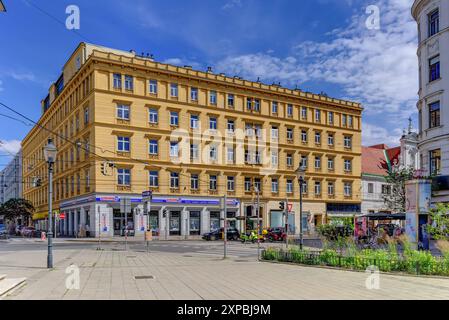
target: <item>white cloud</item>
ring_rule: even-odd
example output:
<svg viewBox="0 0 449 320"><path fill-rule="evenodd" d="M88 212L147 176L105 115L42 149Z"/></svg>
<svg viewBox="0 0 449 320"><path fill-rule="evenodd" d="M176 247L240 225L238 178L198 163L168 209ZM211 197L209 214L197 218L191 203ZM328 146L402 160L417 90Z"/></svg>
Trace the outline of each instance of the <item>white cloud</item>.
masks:
<svg viewBox="0 0 449 320"><path fill-rule="evenodd" d="M163 61L162 62L164 63L177 66L182 66L180 67L186 66L190 66L194 69L201 69L202 67L202 65L200 63L186 59L180 58L170 58Z"/></svg>
<svg viewBox="0 0 449 320"><path fill-rule="evenodd" d="M416 112L416 106L418 86L418 62L416 54L417 43L416 24L411 17L410 10L413 0L380 0L376 2L380 10L380 30L368 30L365 23L368 16L363 9L360 14L354 16L347 27L333 30L326 35L331 39L325 42L308 41L295 45L287 57L281 58L269 53L255 53L228 57L217 63L218 69L252 79L259 77L265 82L278 81L291 86L309 81L324 82L340 86L343 94L341 98L361 102L365 108L364 119L383 115L385 120L382 125L395 127ZM398 139L399 135L391 136L393 129L381 133L377 129L378 136L382 136L389 140ZM366 6L373 4L366 2Z"/></svg>
<svg viewBox="0 0 449 320"><path fill-rule="evenodd" d="M228 0L226 4L222 6L222 10L227 10L231 9L235 7L241 7L242 5L242 1L240 0Z"/></svg>
<svg viewBox="0 0 449 320"><path fill-rule="evenodd" d="M36 78L34 74L29 72L22 73L18 73L14 71L13 71L9 73L9 76L16 80L21 81L36 81Z"/></svg>
<svg viewBox="0 0 449 320"><path fill-rule="evenodd" d="M11 155L11 156L14 155L20 150L21 146L21 141L19 140L0 140L0 151L6 152L7 153Z"/></svg>
<svg viewBox="0 0 449 320"><path fill-rule="evenodd" d="M400 144L399 138L402 134L401 129L395 129L391 132L385 128L375 125L367 123L363 123L362 134L362 144L365 146L369 146L379 144L385 144L391 147L394 147Z"/></svg>

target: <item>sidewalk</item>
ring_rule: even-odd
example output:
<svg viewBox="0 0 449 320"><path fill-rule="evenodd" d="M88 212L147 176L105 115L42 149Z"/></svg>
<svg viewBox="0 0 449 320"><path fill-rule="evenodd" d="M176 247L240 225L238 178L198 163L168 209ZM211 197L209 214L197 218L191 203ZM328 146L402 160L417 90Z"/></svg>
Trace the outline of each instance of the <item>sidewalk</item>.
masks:
<svg viewBox="0 0 449 320"><path fill-rule="evenodd" d="M4 271L4 263L0 263L0 272L17 276L24 276L23 270L29 273L26 286L14 292L7 299L131 299L189 299L196 300L223 299L227 300L310 299L449 299L449 280L388 275L380 275L380 290L367 290L366 283L368 276L364 273L258 262L253 260L223 260L217 257L208 257L192 254L187 255L162 252L100 251L85 249L63 254L58 253L54 270L38 269L33 272L23 268L26 265L31 266L42 265L45 255L41 251L40 257L10 253L7 258L11 264L21 265L22 269ZM70 290L66 289L66 268L73 264L80 268L80 290Z"/></svg>

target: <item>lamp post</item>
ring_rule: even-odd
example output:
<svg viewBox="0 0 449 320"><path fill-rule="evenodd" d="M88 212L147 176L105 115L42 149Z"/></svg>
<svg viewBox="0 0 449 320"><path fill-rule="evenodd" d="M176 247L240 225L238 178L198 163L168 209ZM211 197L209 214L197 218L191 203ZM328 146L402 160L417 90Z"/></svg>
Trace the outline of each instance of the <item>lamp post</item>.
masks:
<svg viewBox="0 0 449 320"><path fill-rule="evenodd" d="M302 200L302 188L304 181L306 170L306 168L300 164L300 165L296 171L296 175L298 179L299 185L300 208L300 250L304 249L303 248L303 219Z"/></svg>
<svg viewBox="0 0 449 320"><path fill-rule="evenodd" d="M49 176L48 185L48 223L48 247L47 264L47 268L53 268L53 247L52 240L53 236L52 227L52 195L53 191L52 185L53 181L53 165L54 165L57 152L57 149L52 140L53 139L48 139L47 145L44 148L44 156L46 161L48 165L48 172Z"/></svg>

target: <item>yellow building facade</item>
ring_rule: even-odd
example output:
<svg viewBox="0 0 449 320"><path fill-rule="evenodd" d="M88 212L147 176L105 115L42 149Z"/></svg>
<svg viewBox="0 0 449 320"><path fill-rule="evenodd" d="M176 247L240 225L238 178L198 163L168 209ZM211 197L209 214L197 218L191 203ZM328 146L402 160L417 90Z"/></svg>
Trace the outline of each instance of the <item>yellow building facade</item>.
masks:
<svg viewBox="0 0 449 320"><path fill-rule="evenodd" d="M307 168L303 194L303 231L310 231L328 217L353 215L360 212L361 194L361 125L362 109L359 104L328 97L218 74L160 63L149 57L89 44L81 43L64 66L62 74L42 103L42 117L22 142L23 158L24 197L32 201L37 209L36 220L44 218L47 209L48 175L42 149L51 138L59 149L54 169L54 207L66 217L58 222L58 233L71 236L87 230L91 235L105 234L110 236L121 234L126 224L137 236L148 224L159 237L194 237L223 226L220 197L227 196L227 217L230 225L242 231L256 228L259 221L266 227L276 227L284 224L279 202L287 201L293 205L288 221L291 233L299 234L299 187L295 171L301 164ZM150 189L154 199L149 206L141 194ZM257 216L257 198L261 215Z"/></svg>

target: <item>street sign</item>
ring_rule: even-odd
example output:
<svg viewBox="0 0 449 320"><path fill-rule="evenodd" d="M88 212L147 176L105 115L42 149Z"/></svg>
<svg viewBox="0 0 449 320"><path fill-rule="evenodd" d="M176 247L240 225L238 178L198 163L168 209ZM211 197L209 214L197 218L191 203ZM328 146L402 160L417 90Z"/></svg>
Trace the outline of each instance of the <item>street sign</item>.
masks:
<svg viewBox="0 0 449 320"><path fill-rule="evenodd" d="M292 212L293 204L292 203L288 203L287 208L289 213Z"/></svg>
<svg viewBox="0 0 449 320"><path fill-rule="evenodd" d="M59 216L60 219L63 220L65 219L65 213L61 213Z"/></svg>

